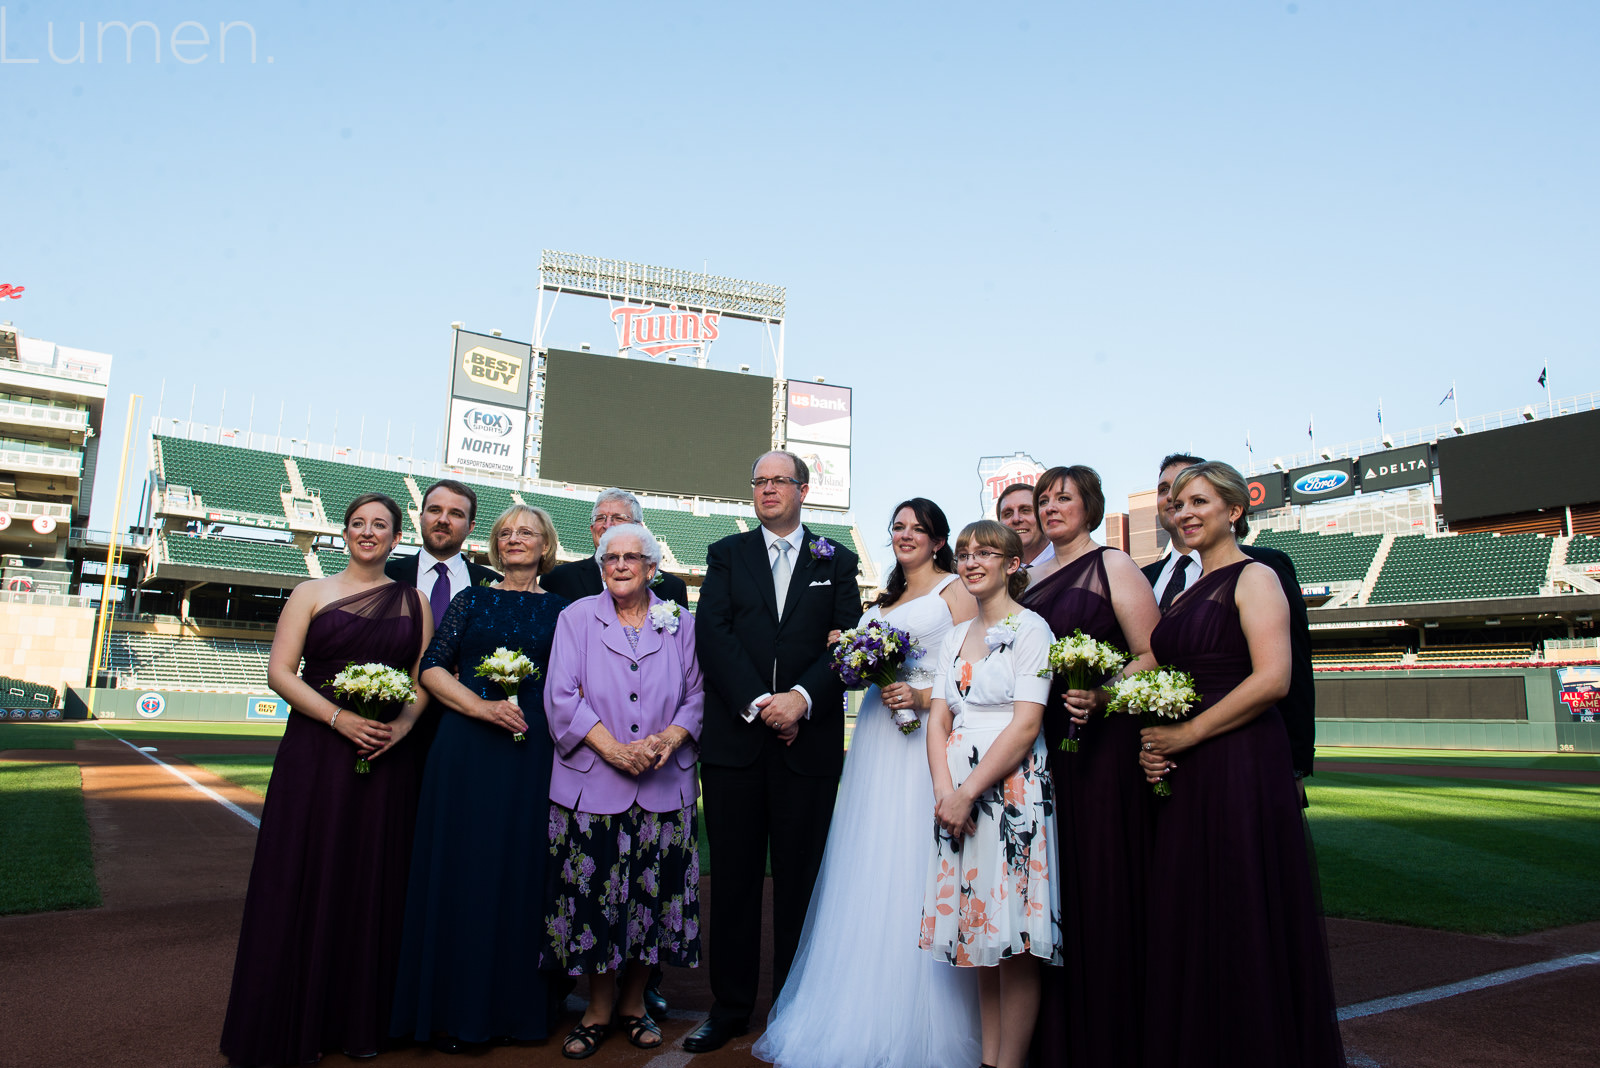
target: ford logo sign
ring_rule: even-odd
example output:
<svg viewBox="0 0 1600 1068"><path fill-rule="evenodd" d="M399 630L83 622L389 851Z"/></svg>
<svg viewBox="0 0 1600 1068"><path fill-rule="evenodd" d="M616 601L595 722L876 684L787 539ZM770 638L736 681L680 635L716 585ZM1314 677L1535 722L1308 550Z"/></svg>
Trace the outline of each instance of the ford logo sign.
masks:
<svg viewBox="0 0 1600 1068"><path fill-rule="evenodd" d="M506 413L474 407L463 412L462 421L468 431L476 434L503 437L513 432L514 426L512 419Z"/></svg>
<svg viewBox="0 0 1600 1068"><path fill-rule="evenodd" d="M1350 476L1345 471L1331 470L1323 470L1310 473L1296 480L1293 485L1295 492L1305 495L1311 495L1332 492L1344 486L1349 480Z"/></svg>

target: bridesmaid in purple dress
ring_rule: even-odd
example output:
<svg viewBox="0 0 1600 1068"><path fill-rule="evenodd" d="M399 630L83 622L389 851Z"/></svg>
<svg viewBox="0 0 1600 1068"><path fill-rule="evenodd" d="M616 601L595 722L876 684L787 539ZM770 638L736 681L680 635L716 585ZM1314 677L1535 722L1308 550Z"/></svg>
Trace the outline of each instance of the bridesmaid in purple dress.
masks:
<svg viewBox="0 0 1600 1068"><path fill-rule="evenodd" d="M1042 969L1040 1017L1034 1040L1033 1063L1091 1068L1139 1065L1143 988L1144 874L1151 833L1151 795L1138 766L1138 723L1134 717L1093 715L1107 702L1105 689L1067 690L1059 678L1053 685L1044 717L1051 772L1056 784L1062 883L1063 966ZM1132 654L1127 674L1155 666L1148 637L1160 615L1149 584L1126 553L1098 545L1090 536L1104 518L1104 495L1099 475L1090 467L1050 468L1036 482L1035 512L1054 548L1054 562L1032 569L1033 580L1021 602L1044 618L1058 639L1077 630ZM1070 733L1077 739L1078 752L1064 752L1059 744Z"/></svg>
<svg viewBox="0 0 1600 1068"><path fill-rule="evenodd" d="M1180 724L1143 729L1140 762L1151 782L1167 779L1172 795L1158 803L1148 886L1145 1058L1150 1068L1245 1068L1287 1065L1309 1068L1344 1065L1325 936L1285 731L1276 703L1288 692L1291 670L1288 606L1275 572L1242 554L1236 539L1246 533L1247 488L1237 470L1212 461L1186 468L1173 484L1174 522L1184 543L1201 554L1203 576L1177 598L1154 630L1151 644L1160 663L1191 673L1202 699L1198 711Z"/></svg>
<svg viewBox="0 0 1600 1068"><path fill-rule="evenodd" d="M335 698L330 681L349 663L381 662L411 673L415 685L418 661L431 636L431 613L416 591L385 578L383 566L398 537L402 514L393 500L379 493L356 497L345 514L344 536L350 563L339 575L298 585L281 611L269 663L269 683L293 708L276 756L247 893L221 1050L235 1066L308 1064L335 1050L359 1057L377 1054L387 1033L397 966L422 757L408 736L426 699L390 711L388 722L364 719ZM360 755L369 757L371 773L354 772ZM304 675L295 674L303 654Z"/></svg>

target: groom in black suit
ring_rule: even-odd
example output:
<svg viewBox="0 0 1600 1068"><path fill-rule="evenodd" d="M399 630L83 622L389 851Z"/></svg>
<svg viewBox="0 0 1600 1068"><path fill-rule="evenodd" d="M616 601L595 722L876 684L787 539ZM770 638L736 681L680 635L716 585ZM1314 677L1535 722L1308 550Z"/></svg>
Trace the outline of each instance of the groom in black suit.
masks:
<svg viewBox="0 0 1600 1068"><path fill-rule="evenodd" d="M800 522L801 507L810 487L807 464L790 452L767 452L751 471L755 508L761 527L711 544L696 617L697 652L706 683L701 752L705 817L716 881L708 916L712 942L708 969L715 1001L709 1019L683 1041L686 1051L713 1051L747 1030L758 987L764 869L770 851L774 906L774 995L781 989L794 956L824 849L843 758L843 690L831 667L827 638L832 630L854 627L859 617L858 558L848 549L812 535Z"/></svg>
<svg viewBox="0 0 1600 1068"><path fill-rule="evenodd" d="M1238 546L1246 555L1273 568L1277 574L1289 605L1292 673L1289 693L1277 703L1289 737L1292 763L1302 805L1306 802L1302 778L1312 775L1315 740L1315 692L1308 615L1292 559L1281 550L1242 544ZM1199 578L1199 560L1182 552L1183 543L1172 522L1168 506L1172 484L1184 468L1203 462L1200 458L1185 454L1172 454L1163 460L1157 485L1156 520L1170 536L1172 552L1167 556L1141 569L1151 583L1164 613L1176 594ZM1185 559L1182 573L1178 573L1179 559Z"/></svg>

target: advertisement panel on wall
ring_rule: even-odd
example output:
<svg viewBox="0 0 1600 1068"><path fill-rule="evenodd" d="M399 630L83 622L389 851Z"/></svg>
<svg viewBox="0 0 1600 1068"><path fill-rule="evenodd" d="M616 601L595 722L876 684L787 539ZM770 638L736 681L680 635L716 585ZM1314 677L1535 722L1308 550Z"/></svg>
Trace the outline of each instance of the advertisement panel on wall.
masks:
<svg viewBox="0 0 1600 1068"><path fill-rule="evenodd" d="M787 384L787 420L789 440L848 447L851 443L851 388L790 380Z"/></svg>
<svg viewBox="0 0 1600 1068"><path fill-rule="evenodd" d="M1249 495L1249 512L1254 512L1284 507L1287 498L1285 489L1286 479L1283 472L1274 471L1248 476L1247 487Z"/></svg>
<svg viewBox="0 0 1600 1068"><path fill-rule="evenodd" d="M453 467L473 467L513 477L521 474L527 416L524 410L486 404L467 399L452 398L447 433L446 464Z"/></svg>
<svg viewBox="0 0 1600 1068"><path fill-rule="evenodd" d="M848 449L836 446L790 441L787 446L806 463L810 471L810 489L805 501L807 507L848 509L850 505L850 453Z"/></svg>
<svg viewBox="0 0 1600 1068"><path fill-rule="evenodd" d="M521 476L526 439L528 398L533 356L531 344L501 337L456 330L452 360L450 402L447 416L445 464L452 467L468 467L507 476Z"/></svg>
<svg viewBox="0 0 1600 1068"><path fill-rule="evenodd" d="M1355 464L1352 459L1340 459L1293 469L1287 472L1290 502L1296 504L1308 504L1353 495L1356 487Z"/></svg>
<svg viewBox="0 0 1600 1068"><path fill-rule="evenodd" d="M1563 668L1557 670L1560 687L1560 699L1574 722L1600 722L1600 667L1584 666Z"/></svg>
<svg viewBox="0 0 1600 1068"><path fill-rule="evenodd" d="M995 505L1006 488L1023 483L1031 484L1047 469L1028 454L1020 451L1009 456L997 456L979 457L978 472L981 485L980 494L980 513L987 518L995 515Z"/></svg>
<svg viewBox="0 0 1600 1068"><path fill-rule="evenodd" d="M1425 443L1361 456L1357 461L1362 492L1371 492L1431 483L1433 476L1432 445Z"/></svg>

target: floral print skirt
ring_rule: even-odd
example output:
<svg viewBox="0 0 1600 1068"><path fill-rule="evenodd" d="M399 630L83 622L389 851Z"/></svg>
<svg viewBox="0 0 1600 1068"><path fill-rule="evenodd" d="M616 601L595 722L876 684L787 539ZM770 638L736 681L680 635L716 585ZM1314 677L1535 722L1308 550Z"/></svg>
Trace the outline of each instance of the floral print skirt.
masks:
<svg viewBox="0 0 1600 1068"><path fill-rule="evenodd" d="M919 946L958 966L992 966L1009 957L1029 954L1059 964L1061 939L1053 790L1042 735L1016 770L981 796L975 807L976 832L956 843L935 824L935 848L928 871ZM953 783L959 787L978 765L1004 725L965 726L958 717L947 743L946 756Z"/></svg>
<svg viewBox="0 0 1600 1068"><path fill-rule="evenodd" d="M619 815L597 815L550 805L549 860L546 866L546 935L540 967L573 975L615 971L629 961L697 968L700 954L698 890L699 886L698 839L695 804L670 813L649 813L636 803Z"/></svg>

